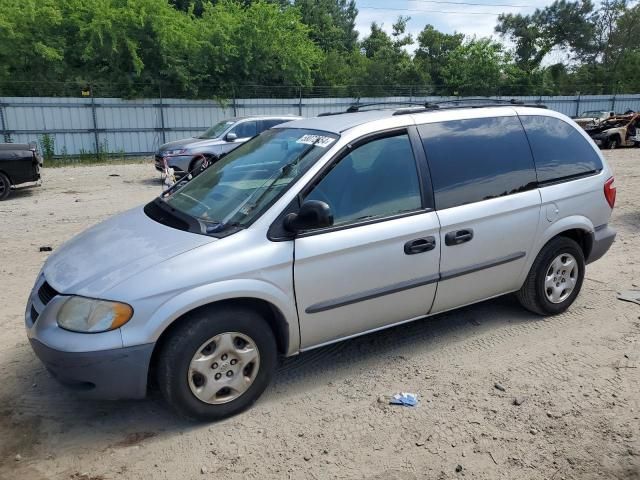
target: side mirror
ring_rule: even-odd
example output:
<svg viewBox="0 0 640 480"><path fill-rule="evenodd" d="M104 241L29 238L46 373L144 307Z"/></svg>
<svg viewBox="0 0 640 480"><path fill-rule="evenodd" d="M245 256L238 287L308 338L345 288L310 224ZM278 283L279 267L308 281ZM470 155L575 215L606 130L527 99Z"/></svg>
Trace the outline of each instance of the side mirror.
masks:
<svg viewBox="0 0 640 480"><path fill-rule="evenodd" d="M316 200L309 200L304 202L297 213L291 213L285 216L284 221L284 227L287 231L295 233L304 230L327 227L333 225L333 215L328 204L324 202Z"/></svg>
<svg viewBox="0 0 640 480"><path fill-rule="evenodd" d="M227 142L231 142L235 141L238 138L236 133L231 132L227 134L225 138Z"/></svg>

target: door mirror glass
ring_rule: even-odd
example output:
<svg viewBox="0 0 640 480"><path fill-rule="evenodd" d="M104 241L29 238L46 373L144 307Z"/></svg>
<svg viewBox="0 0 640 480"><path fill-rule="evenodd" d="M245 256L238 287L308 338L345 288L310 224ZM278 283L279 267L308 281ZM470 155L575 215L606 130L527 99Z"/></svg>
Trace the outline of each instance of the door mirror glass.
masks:
<svg viewBox="0 0 640 480"><path fill-rule="evenodd" d="M289 213L284 219L284 226L286 230L294 233L304 230L328 227L333 225L333 215L328 204L324 202L316 200L309 200L304 202L300 209L297 213Z"/></svg>
<svg viewBox="0 0 640 480"><path fill-rule="evenodd" d="M226 141L231 142L235 141L238 138L236 133L232 132L231 132L226 135Z"/></svg>

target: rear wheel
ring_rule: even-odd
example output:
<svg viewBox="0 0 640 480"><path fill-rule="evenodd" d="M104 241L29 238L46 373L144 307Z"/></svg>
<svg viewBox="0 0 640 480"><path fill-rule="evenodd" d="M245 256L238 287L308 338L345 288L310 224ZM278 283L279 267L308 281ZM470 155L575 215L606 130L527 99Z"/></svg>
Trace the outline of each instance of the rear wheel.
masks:
<svg viewBox="0 0 640 480"><path fill-rule="evenodd" d="M11 183L9 179L5 174L0 172L0 201L5 199L9 196L11 187Z"/></svg>
<svg viewBox="0 0 640 480"><path fill-rule="evenodd" d="M160 389L167 402L183 416L203 420L219 420L235 414L247 408L257 400L269 383L277 362L277 351L275 338L266 321L257 313L248 309L228 306L203 310L193 315L171 333L160 354L158 365L158 381Z"/></svg>
<svg viewBox="0 0 640 480"><path fill-rule="evenodd" d="M536 258L524 284L517 294L517 298L524 307L533 312L542 315L552 315L562 313L573 303L581 288L585 272L584 254L580 246L572 239L565 237L556 237L546 244Z"/></svg>

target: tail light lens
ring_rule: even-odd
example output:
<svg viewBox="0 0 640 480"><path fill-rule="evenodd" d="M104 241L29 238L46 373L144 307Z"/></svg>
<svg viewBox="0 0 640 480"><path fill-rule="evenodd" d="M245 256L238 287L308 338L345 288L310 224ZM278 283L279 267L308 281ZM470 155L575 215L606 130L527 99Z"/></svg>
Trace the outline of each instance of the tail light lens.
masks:
<svg viewBox="0 0 640 480"><path fill-rule="evenodd" d="M616 188L614 185L615 180L613 176L605 182L604 187L604 195L608 203L613 210L616 198Z"/></svg>

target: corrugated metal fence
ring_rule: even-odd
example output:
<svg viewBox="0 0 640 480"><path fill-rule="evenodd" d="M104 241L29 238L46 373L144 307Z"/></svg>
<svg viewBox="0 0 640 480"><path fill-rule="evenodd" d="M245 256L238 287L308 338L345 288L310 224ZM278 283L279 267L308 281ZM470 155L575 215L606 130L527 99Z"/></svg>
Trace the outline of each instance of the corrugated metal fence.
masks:
<svg viewBox="0 0 640 480"><path fill-rule="evenodd" d="M250 99L233 99L223 102L207 100L155 99L129 100L114 98L4 97L0 97L0 141L19 143L39 142L42 151L43 135L47 136L49 146L56 155L75 155L99 152L127 155L144 155L153 153L159 145L169 141L196 135L222 119L235 116L267 114L290 114L308 117L327 111L342 111L354 103L383 102L387 103L436 101L457 98L451 97L320 98ZM569 96L523 96L514 98L531 103L543 103L550 108L571 116L590 110L609 110L620 112L640 110L640 94Z"/></svg>

